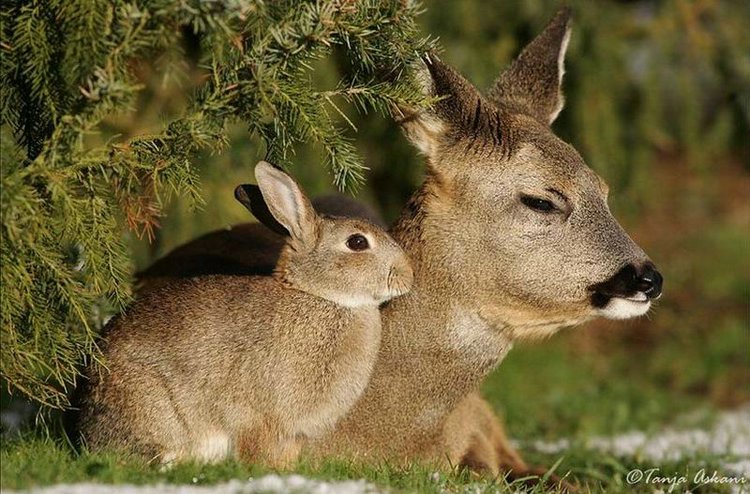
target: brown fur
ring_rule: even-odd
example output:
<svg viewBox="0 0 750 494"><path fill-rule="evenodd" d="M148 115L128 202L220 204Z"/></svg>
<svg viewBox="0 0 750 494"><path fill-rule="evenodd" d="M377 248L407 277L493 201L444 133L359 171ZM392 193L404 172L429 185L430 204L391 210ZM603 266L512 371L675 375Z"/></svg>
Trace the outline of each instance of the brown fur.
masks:
<svg viewBox="0 0 750 494"><path fill-rule="evenodd" d="M422 460L442 466L463 465L492 475L509 468L519 472L530 471L508 442L497 418L477 393L481 380L501 362L515 340L545 337L563 327L582 323L596 316L627 317L643 313L650 304L618 299L603 307L592 306L591 287L610 279L625 265L643 265L648 259L613 218L606 203L607 187L572 147L555 136L549 126L561 108L562 59L569 30L569 12L563 9L500 77L486 97L462 76L435 57L429 57L422 72L425 90L431 95L442 97L430 112L406 112L401 123L408 138L427 156L428 168L426 180L407 205L391 233L412 259L416 275L411 293L390 302L383 310L383 338L370 383L362 397L332 433L311 444L308 452L317 457L344 456L369 461L384 459L404 463ZM522 201L526 196L551 202L556 208L548 214L534 210Z"/></svg>
<svg viewBox="0 0 750 494"><path fill-rule="evenodd" d="M378 304L407 291L413 275L402 250L380 229L361 220L320 218L288 176L264 163L256 169L262 193L274 217L292 235L283 249L273 277L213 276L182 280L149 292L107 327L103 347L106 369L96 364L89 371L90 385L83 401L81 429L88 446L94 449L113 447L130 449L166 463L183 459L218 460L234 454L248 461L263 461L275 466L286 466L298 456L301 438L317 437L327 432L358 398L367 384L379 346L381 325ZM355 252L348 249L346 240L355 234L364 235L372 248Z"/></svg>

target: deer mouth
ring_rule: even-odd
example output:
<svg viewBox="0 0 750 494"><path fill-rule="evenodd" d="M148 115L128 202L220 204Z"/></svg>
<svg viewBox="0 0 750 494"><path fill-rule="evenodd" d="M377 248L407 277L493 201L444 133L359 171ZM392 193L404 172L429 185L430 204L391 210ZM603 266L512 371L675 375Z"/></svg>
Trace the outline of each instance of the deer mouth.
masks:
<svg viewBox="0 0 750 494"><path fill-rule="evenodd" d="M600 316L610 319L626 319L641 316L647 313L651 306L652 299L642 292L626 295L620 295L608 294L601 292L595 292L591 297L591 302Z"/></svg>
<svg viewBox="0 0 750 494"><path fill-rule="evenodd" d="M647 294L645 292L639 291L629 294L616 294L603 291L594 291L590 297L591 303L594 307L599 309L603 308L613 299L617 299L633 303L648 304L654 300L661 298L661 294L656 297L651 297Z"/></svg>
<svg viewBox="0 0 750 494"><path fill-rule="evenodd" d="M638 267L634 264L628 264L623 267L607 280L588 287L591 293L590 302L600 315L613 319L624 319L643 315L649 310L652 301L661 297L663 277L650 261Z"/></svg>
<svg viewBox="0 0 750 494"><path fill-rule="evenodd" d="M611 298L619 298L630 302L639 303L646 303L650 301L648 296L642 292L638 292L633 295L629 296L625 296L613 297Z"/></svg>

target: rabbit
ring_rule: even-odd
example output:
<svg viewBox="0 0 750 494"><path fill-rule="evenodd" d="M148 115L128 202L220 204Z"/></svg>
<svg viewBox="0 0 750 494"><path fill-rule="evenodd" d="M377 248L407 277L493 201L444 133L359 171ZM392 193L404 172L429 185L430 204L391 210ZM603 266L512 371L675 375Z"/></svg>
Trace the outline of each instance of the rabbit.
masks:
<svg viewBox="0 0 750 494"><path fill-rule="evenodd" d="M84 444L90 449L121 448L139 453L167 465L180 461L217 462L229 457L279 468L290 466L297 458L304 440L325 434L351 408L366 387L379 349L381 328L379 305L410 290L413 274L405 253L382 229L361 219L319 216L300 188L288 174L263 161L254 168L258 185L240 185L235 192L237 199L273 230L288 236L273 275L264 277L216 275L181 280L147 293L106 327L102 343L104 362L91 364L87 373L89 381L82 400L80 429Z"/></svg>

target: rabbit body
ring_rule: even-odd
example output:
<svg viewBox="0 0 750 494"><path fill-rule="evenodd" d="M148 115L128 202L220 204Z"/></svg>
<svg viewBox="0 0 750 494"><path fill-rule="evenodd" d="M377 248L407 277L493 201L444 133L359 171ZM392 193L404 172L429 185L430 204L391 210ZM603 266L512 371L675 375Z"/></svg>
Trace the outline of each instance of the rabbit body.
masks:
<svg viewBox="0 0 750 494"><path fill-rule="evenodd" d="M302 441L326 433L353 405L366 387L379 349L381 328L379 304L408 291L414 274L402 249L381 229L363 219L320 217L291 177L263 161L255 167L259 186L243 185L236 189L236 197L270 228L289 235L272 277L210 276L181 280L146 293L124 314L109 322L102 345L104 364L94 363L88 370L88 384L83 394L80 427L84 441L94 450L112 447L134 450L162 463L184 460L217 461L233 454L246 461L261 461L274 466L286 466L297 457Z"/></svg>
<svg viewBox="0 0 750 494"><path fill-rule="evenodd" d="M94 391L89 396L82 428L90 447L119 446L133 448L163 462L190 458L212 462L234 454L249 461L259 459L281 466L297 456L298 438L316 437L332 427L355 402L368 382L380 342L380 315L377 305L348 308L299 290L288 288L278 278L214 276L172 284L138 301L129 313L114 321L106 336L107 370L91 376Z"/></svg>

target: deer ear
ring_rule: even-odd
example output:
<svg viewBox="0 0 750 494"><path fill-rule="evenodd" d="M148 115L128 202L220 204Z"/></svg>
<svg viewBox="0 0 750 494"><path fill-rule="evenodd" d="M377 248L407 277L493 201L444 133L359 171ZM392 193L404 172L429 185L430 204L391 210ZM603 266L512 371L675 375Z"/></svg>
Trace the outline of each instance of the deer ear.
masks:
<svg viewBox="0 0 750 494"><path fill-rule="evenodd" d="M524 48L522 52L500 76L489 93L489 99L498 106L529 115L547 124L551 124L563 108L564 100L561 91L561 85L564 72L564 59L570 35L571 10L566 7L559 11L540 34Z"/></svg>
<svg viewBox="0 0 750 494"><path fill-rule="evenodd" d="M318 222L318 216L308 199L294 180L283 171L266 162L261 161L256 165L255 174L258 184L257 188L241 186L236 189L236 197L252 211L259 220L274 231L284 234L288 233L292 240L301 242L307 245L313 245L317 236Z"/></svg>
<svg viewBox="0 0 750 494"><path fill-rule="evenodd" d="M467 125L475 124L481 112L482 96L476 88L455 70L433 54L423 56L423 65L418 68L417 75L426 96L436 99L432 107L426 110L402 109L405 116L400 122L407 137L422 153L430 157L435 155L440 141L450 134L468 131Z"/></svg>
<svg viewBox="0 0 750 494"><path fill-rule="evenodd" d="M235 188L235 198L251 212L258 221L279 235L288 236L289 234L286 228L277 221L271 213L262 195L259 186L252 184L241 184Z"/></svg>

